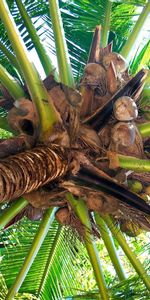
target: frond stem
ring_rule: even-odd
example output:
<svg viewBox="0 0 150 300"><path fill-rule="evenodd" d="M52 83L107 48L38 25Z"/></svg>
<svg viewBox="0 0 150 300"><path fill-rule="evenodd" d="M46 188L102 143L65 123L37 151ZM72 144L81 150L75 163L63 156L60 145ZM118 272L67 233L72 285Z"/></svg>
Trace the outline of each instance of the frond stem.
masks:
<svg viewBox="0 0 150 300"><path fill-rule="evenodd" d="M17 276L15 281L11 288L10 288L6 297L5 300L12 300L15 295L19 290L27 274L30 269L39 250L48 232L49 228L51 225L53 223L56 209L54 208L50 208L45 213L38 230L35 236L30 249L27 256L26 257L21 269Z"/></svg>
<svg viewBox="0 0 150 300"><path fill-rule="evenodd" d="M20 98L25 97L25 93L23 89L16 79L12 77L4 67L0 64L0 81L5 87L9 92L12 97L16 100Z"/></svg>
<svg viewBox="0 0 150 300"><path fill-rule="evenodd" d="M140 262L136 256L131 250L131 249L128 245L123 235L119 229L115 227L115 225L109 216L107 215L108 216L103 216L103 218L110 230L118 242L121 247L128 258L133 267L136 271L143 281L148 290L150 290L150 278L146 272L143 266Z"/></svg>
<svg viewBox="0 0 150 300"><path fill-rule="evenodd" d="M55 80L58 80L58 75L54 66L46 50L41 42L39 37L33 24L21 0L16 0L16 3L23 20L24 23L27 29L33 43L38 54L39 58L44 70L46 75L53 74L55 78Z"/></svg>
<svg viewBox="0 0 150 300"><path fill-rule="evenodd" d="M57 230L53 244L48 257L47 262L44 269L43 276L42 276L40 285L38 291L37 295L38 293L38 297L39 296L41 292L46 279L47 275L49 271L50 266L55 252L58 244L60 240L60 238L62 227L59 225Z"/></svg>
<svg viewBox="0 0 150 300"><path fill-rule="evenodd" d="M115 246L111 233L108 228L106 224L102 218L103 217L100 217L98 213L95 213L95 219L97 224L100 231L101 236L104 242L109 255L116 272L120 281L125 280L127 277L125 273Z"/></svg>
<svg viewBox="0 0 150 300"><path fill-rule="evenodd" d="M72 194L68 193L67 195L67 199L71 205L75 212L78 218L79 218L83 225L85 230L84 233L84 239L86 248L92 265L96 280L97 284L98 285L101 297L103 300L107 300L109 299L108 297L106 284L103 273L98 253L93 238L92 233L91 235L92 230L90 221L87 208L83 199L79 198L81 199L76 200L73 196Z"/></svg>
<svg viewBox="0 0 150 300"><path fill-rule="evenodd" d="M102 27L101 36L101 45L102 47L106 47L108 42L108 33L110 28L111 12L112 6L112 2L108 0L106 0L106 8L104 22Z"/></svg>
<svg viewBox="0 0 150 300"><path fill-rule="evenodd" d="M61 16L59 7L58 0L52 0L54 1L49 0L49 3L50 13L53 29L55 40L56 47L57 61L58 59L59 74L61 82L70 87L74 89L75 85L72 71L69 57L67 45L65 38Z"/></svg>
<svg viewBox="0 0 150 300"><path fill-rule="evenodd" d="M16 202L11 205L11 207L4 211L5 212L1 215L0 220L0 230L6 226L20 211L28 205L28 201L22 197L20 197Z"/></svg>
<svg viewBox="0 0 150 300"><path fill-rule="evenodd" d="M149 137L150 135L150 122L146 122L148 123L139 124L137 125L140 132L143 138L144 137Z"/></svg>
<svg viewBox="0 0 150 300"><path fill-rule="evenodd" d="M121 55L125 58L127 58L131 52L132 48L133 47L135 42L137 38L140 33L141 29L142 29L145 22L150 12L150 2L148 1L140 15L130 35L127 41L121 51Z"/></svg>
<svg viewBox="0 0 150 300"><path fill-rule="evenodd" d="M134 157L122 155L120 154L116 154L116 158L118 159L118 167L120 167L128 170L132 170L136 172L150 172L150 161L145 159L146 160L142 159L138 159Z"/></svg>
<svg viewBox="0 0 150 300"><path fill-rule="evenodd" d="M6 29L13 48L18 61L24 76L27 85L32 99L35 104L39 116L40 124L41 138L46 135L51 130L53 125L59 120L58 115L54 106L43 84L42 80L41 80L37 71L33 64L29 60L27 51L21 38L19 32L13 19L10 13L7 5L6 0L0 0L0 17L2 20Z"/></svg>

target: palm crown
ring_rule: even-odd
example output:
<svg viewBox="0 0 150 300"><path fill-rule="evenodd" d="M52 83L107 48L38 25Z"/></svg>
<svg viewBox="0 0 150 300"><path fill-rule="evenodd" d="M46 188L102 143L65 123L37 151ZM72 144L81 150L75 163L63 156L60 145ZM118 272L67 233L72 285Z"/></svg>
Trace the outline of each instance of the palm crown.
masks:
<svg viewBox="0 0 150 300"><path fill-rule="evenodd" d="M2 128L8 130L13 137L1 141L0 148L1 219L0 227L5 229L2 233L2 252L1 299L46 299L61 299L65 297L85 299L117 299L118 295L132 300L133 293L138 297L140 287L140 299L149 295L150 286L147 271L128 245L121 231L133 236L144 230L149 230L150 205L142 197L142 190L146 199L149 194L149 144L150 124L146 120L145 110L149 107L148 99L149 91L149 78L148 71L140 68L149 65L149 41L146 40L141 51L130 61L131 51L138 35L150 11L150 3L146 1L113 1L60 1L59 6L57 1L9 1L1 0L0 7L1 28L0 49L1 113L0 122ZM108 252L120 283L113 286L113 280L109 279L109 290L106 282L99 257L93 236L100 238L100 234ZM82 253L89 256L95 277L92 292L84 292L77 278L85 267L82 263ZM139 276L128 280L121 263L110 231L117 241ZM27 50L35 48L44 70L46 79L42 82L36 69L29 60ZM58 72L55 68L49 55L43 45L46 41L51 53L56 55L58 63ZM141 116L137 119L138 108L136 104L140 98L144 99L139 109ZM143 8L137 21L137 6ZM129 60L131 67L129 75L125 59ZM147 81L143 91L144 82L147 75ZM86 289L85 284L81 279L82 286ZM128 187L123 183L128 180ZM12 21L11 14L17 24ZM87 257L84 265L88 264ZM114 226L116 221L119 227ZM139 285L135 284L138 279ZM123 56L116 54L120 52ZM17 26L21 35L17 31Z"/></svg>

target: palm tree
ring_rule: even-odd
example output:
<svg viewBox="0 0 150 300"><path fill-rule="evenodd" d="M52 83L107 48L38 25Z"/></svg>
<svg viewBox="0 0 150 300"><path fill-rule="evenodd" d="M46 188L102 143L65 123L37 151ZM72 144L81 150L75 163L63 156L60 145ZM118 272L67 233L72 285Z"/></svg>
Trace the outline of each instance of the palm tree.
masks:
<svg viewBox="0 0 150 300"><path fill-rule="evenodd" d="M143 92L143 101L139 111L144 113L148 90L149 78L147 70L137 68L144 64L149 65L147 53L149 48L149 41L131 63L132 75L128 73L126 60L130 59L131 50L150 11L150 3L145 1L135 1L131 4L113 3L109 1L74 1L68 2L60 1L66 39L65 39L58 1L54 0L48 3L44 1L9 1L1 0L0 5L1 31L0 52L1 98L2 116L0 120L1 127L12 133L13 137L1 141L0 183L1 187L1 229L13 225L12 229L2 232L2 252L3 257L1 282L2 288L1 299L12 299L20 289L21 293L17 297L27 299L61 299L70 294L78 294L75 289L81 290L81 286L74 282L78 253L82 248L84 243L92 265L98 291L80 295L74 297L84 299L117 299L118 292L121 298L126 292L132 300L133 292L138 296L137 281L142 298L149 295L150 283L147 271L128 245L121 231L134 235L141 230L149 230L150 207L142 194L146 197L149 193L149 177L150 167L148 159L150 126L142 114L137 120L139 98ZM117 275L120 281L119 285L108 289L93 236L101 236L104 242ZM133 280L127 279L110 232L112 233L128 258L138 275ZM52 41L54 39L59 73L55 68L42 43L42 38L48 35ZM45 73L46 79L42 81L35 67L29 60L27 50L36 49ZM144 7L136 23L133 17L136 13L136 5ZM32 221L25 219L20 223L14 224L25 216ZM147 75L146 86L143 90L144 83ZM121 294L120 289L124 288L125 292ZM118 55L115 51L119 52L124 56ZM70 62L69 53L71 57L72 67ZM72 227L72 231L65 230ZM112 53L112 40L114 44ZM46 29L41 25L46 24ZM55 52L51 45L51 51Z"/></svg>

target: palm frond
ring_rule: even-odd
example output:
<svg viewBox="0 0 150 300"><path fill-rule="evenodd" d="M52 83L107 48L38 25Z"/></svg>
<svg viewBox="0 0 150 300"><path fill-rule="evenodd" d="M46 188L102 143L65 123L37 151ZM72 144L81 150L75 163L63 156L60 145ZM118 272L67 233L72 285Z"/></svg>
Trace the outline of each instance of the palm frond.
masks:
<svg viewBox="0 0 150 300"><path fill-rule="evenodd" d="M42 278L51 252L58 228L58 223L55 222L50 229L37 256L20 290L21 293L30 293L35 295L39 294L40 299L61 299L62 295L74 294L77 288L81 288L80 283L75 280L77 267L74 263L74 260L78 252L76 242L68 239L67 244L65 239L66 231L61 231L57 245L48 266L48 271L46 277ZM8 289L12 285L29 249L35 234L39 225L38 222L32 222L32 227L30 222L25 219L16 225L2 233L1 237L2 243L1 241L2 256L1 271L4 276ZM78 245L80 246L79 240Z"/></svg>
<svg viewBox="0 0 150 300"><path fill-rule="evenodd" d="M101 24L103 25L107 8L107 2L103 0L89 1L83 1L79 0L75 1L64 1L60 0L60 6L64 28L70 56L74 72L77 77L86 63L94 29L96 25ZM136 5L144 5L146 1L134 1L127 3L113 3L112 7L112 11L110 28L109 43L112 39L114 42L114 50L120 51L134 25L135 21L134 16L138 17L139 13L136 12ZM40 0L29 1L25 0L24 4L33 22L38 34L40 35L42 41L51 53L55 54L55 47L53 37L51 22L50 17L49 19L48 1ZM19 29L21 35L29 51L33 48L33 44L25 27L19 13L14 0L9 0L8 3L13 16ZM12 51L6 32L2 23L0 21L1 40L6 47L11 51ZM2 65L5 62L1 61ZM48 37L49 42L46 41Z"/></svg>
<svg viewBox="0 0 150 300"><path fill-rule="evenodd" d="M7 294L8 290L7 285L6 287L6 283L1 273L0 275L0 300L4 300ZM21 294L19 293L15 296L14 300L20 300L18 299L27 300L37 300L37 299L34 295L26 293Z"/></svg>
<svg viewBox="0 0 150 300"><path fill-rule="evenodd" d="M150 47L150 41L148 41L143 47L140 51L141 52L137 51L137 53L134 57L130 65L130 68L133 74L134 74L139 70L142 68L148 67L150 64L150 59L149 55Z"/></svg>

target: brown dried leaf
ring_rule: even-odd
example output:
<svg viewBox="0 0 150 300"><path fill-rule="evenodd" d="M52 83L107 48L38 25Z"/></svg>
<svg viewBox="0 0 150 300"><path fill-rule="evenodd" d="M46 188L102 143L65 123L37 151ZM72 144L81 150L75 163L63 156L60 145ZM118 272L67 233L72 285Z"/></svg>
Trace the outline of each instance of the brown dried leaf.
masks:
<svg viewBox="0 0 150 300"><path fill-rule="evenodd" d="M101 30L101 26L96 26L92 41L89 53L88 62L88 63L92 63L99 62L99 58L100 46L99 48L100 42Z"/></svg>

